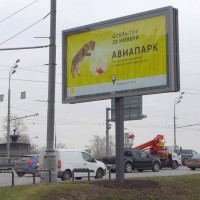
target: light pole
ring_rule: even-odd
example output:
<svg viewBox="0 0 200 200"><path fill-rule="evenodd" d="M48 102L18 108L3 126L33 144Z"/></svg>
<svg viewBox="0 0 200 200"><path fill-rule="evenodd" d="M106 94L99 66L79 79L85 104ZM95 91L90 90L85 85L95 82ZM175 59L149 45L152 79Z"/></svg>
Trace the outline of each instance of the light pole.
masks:
<svg viewBox="0 0 200 200"><path fill-rule="evenodd" d="M31 143L31 139L32 140L40 137L36 136L30 139L30 143Z"/></svg>
<svg viewBox="0 0 200 200"><path fill-rule="evenodd" d="M175 109L177 104L181 102L181 99L184 97L182 96L184 93L183 91L176 99L175 97L174 104L174 145L176 145L176 116Z"/></svg>
<svg viewBox="0 0 200 200"><path fill-rule="evenodd" d="M11 98L10 83L12 74L13 74L17 71L15 70L18 66L17 63L20 62L20 59L17 59L14 65L10 68L9 73L9 81L8 96L8 110L7 125L7 156L9 159L10 155L10 102Z"/></svg>

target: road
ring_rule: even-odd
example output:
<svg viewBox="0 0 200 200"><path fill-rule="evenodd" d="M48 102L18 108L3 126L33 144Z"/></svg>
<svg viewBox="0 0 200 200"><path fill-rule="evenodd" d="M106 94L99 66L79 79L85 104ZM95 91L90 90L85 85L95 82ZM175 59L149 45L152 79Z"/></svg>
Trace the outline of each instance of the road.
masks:
<svg viewBox="0 0 200 200"><path fill-rule="evenodd" d="M149 170L147 171L140 172L134 171L131 173L125 173L125 179L128 178L148 177L159 176L176 176L185 175L196 174L200 174L200 169L193 171L188 168L184 166L181 166L175 170L173 170L169 168L164 168L158 172L153 172ZM33 179L32 175L26 175L23 177L18 177L15 173L14 178L14 185L32 185L33 183ZM0 187L11 186L12 184L12 178L11 174L1 174L0 172ZM37 184L41 183L40 182L40 178L38 177L36 177L35 182ZM111 179L115 179L116 178L116 174L114 173L111 174ZM105 177L102 179L109 179L109 174L107 173ZM91 180L94 180L94 178L91 178ZM60 182L60 178L58 181ZM84 179L82 180L86 180L88 179Z"/></svg>

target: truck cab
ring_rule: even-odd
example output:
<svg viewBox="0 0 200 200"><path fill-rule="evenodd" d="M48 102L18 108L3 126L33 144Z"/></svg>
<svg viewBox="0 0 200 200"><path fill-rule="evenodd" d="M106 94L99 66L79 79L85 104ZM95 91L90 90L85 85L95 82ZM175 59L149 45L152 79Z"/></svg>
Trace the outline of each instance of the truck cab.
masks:
<svg viewBox="0 0 200 200"><path fill-rule="evenodd" d="M164 146L162 151L163 156L165 154L165 156L161 157L162 165L164 167L171 167L172 169L176 169L177 167L181 165L181 152L182 148L180 146L174 145L170 145L172 146ZM166 158L167 156L167 160Z"/></svg>

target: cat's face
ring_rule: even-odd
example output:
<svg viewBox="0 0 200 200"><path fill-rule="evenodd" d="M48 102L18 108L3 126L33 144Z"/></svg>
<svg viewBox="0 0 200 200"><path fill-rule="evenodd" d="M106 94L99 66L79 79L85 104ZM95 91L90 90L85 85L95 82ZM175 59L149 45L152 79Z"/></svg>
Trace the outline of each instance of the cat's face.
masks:
<svg viewBox="0 0 200 200"><path fill-rule="evenodd" d="M95 43L97 42L91 41L90 40L89 47L91 50L94 50L95 47Z"/></svg>

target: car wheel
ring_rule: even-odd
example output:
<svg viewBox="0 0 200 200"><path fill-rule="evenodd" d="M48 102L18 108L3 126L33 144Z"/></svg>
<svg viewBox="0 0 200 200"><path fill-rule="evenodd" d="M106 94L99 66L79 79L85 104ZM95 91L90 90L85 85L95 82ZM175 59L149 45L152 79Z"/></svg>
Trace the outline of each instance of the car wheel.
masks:
<svg viewBox="0 0 200 200"><path fill-rule="evenodd" d="M98 169L96 173L95 179L98 179L103 177L104 173L102 169Z"/></svg>
<svg viewBox="0 0 200 200"><path fill-rule="evenodd" d="M137 169L138 172L143 172L143 169Z"/></svg>
<svg viewBox="0 0 200 200"><path fill-rule="evenodd" d="M66 170L63 174L62 179L63 181L68 180L70 180L72 177L71 172Z"/></svg>
<svg viewBox="0 0 200 200"><path fill-rule="evenodd" d="M173 169L177 169L178 165L177 161L173 161L172 164L171 168Z"/></svg>
<svg viewBox="0 0 200 200"><path fill-rule="evenodd" d="M128 162L128 163L125 164L125 171L126 173L130 173L132 170L132 164Z"/></svg>
<svg viewBox="0 0 200 200"><path fill-rule="evenodd" d="M158 172L160 169L160 164L158 162L154 162L152 168L153 173L154 172Z"/></svg>
<svg viewBox="0 0 200 200"><path fill-rule="evenodd" d="M22 177L26 174L23 172L17 172L17 175L20 177Z"/></svg>
<svg viewBox="0 0 200 200"><path fill-rule="evenodd" d="M191 170L195 170L196 168L195 167L191 167Z"/></svg>

